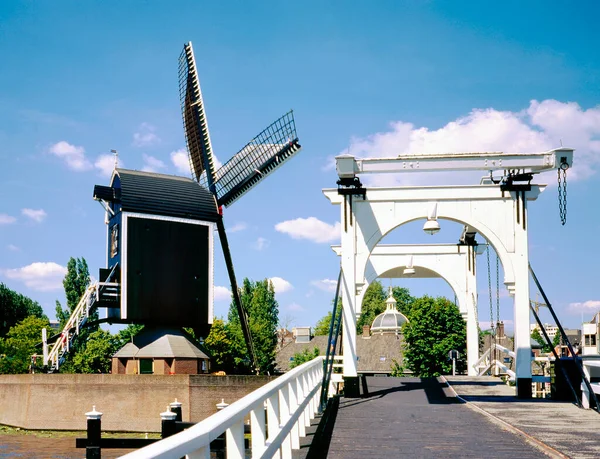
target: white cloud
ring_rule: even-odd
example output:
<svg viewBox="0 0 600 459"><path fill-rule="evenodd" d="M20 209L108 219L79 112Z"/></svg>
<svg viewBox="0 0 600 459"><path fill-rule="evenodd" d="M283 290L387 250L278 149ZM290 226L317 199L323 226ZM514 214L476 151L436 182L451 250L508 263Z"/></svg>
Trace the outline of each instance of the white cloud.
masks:
<svg viewBox="0 0 600 459"><path fill-rule="evenodd" d="M247 223L243 222L238 222L226 230L230 233L233 233L245 230L248 226Z"/></svg>
<svg viewBox="0 0 600 459"><path fill-rule="evenodd" d="M133 138L133 145L137 147L141 147L150 146L154 145L160 142L160 138L155 134L156 129L153 125L144 122L139 126L138 131L134 133Z"/></svg>
<svg viewBox="0 0 600 459"><path fill-rule="evenodd" d="M53 154L64 161L70 169L77 171L86 171L92 169L92 164L85 156L85 149L80 146L75 146L65 141L59 141L59 142L50 146L49 153Z"/></svg>
<svg viewBox="0 0 600 459"><path fill-rule="evenodd" d="M286 280L282 278L278 277L273 277L269 279L272 283L276 293L283 293L292 290L293 288L292 284Z"/></svg>
<svg viewBox="0 0 600 459"><path fill-rule="evenodd" d="M150 172L157 172L162 169L166 167L165 163L157 158L146 154L143 154L144 165L141 171Z"/></svg>
<svg viewBox="0 0 600 459"><path fill-rule="evenodd" d="M5 214L0 214L0 225L16 223L16 218L12 216Z"/></svg>
<svg viewBox="0 0 600 459"><path fill-rule="evenodd" d="M3 270L3 273L7 278L23 282L26 286L34 290L43 291L57 290L63 287L62 281L67 272L67 268L53 262L36 262L21 268Z"/></svg>
<svg viewBox="0 0 600 459"><path fill-rule="evenodd" d="M335 292L336 290L337 285L337 281L332 279L320 279L322 280L317 280L311 281L311 284L321 290L328 292Z"/></svg>
<svg viewBox="0 0 600 459"><path fill-rule="evenodd" d="M190 176L192 175L187 151L184 149L179 149L179 150L171 152L170 155L171 160L177 171L178 172L186 176Z"/></svg>
<svg viewBox="0 0 600 459"><path fill-rule="evenodd" d="M259 237L255 242L253 246L255 250L261 251L269 247L270 243L271 242L267 239L262 237Z"/></svg>
<svg viewBox="0 0 600 459"><path fill-rule="evenodd" d="M537 152L546 151L563 145L575 149L574 166L569 172L569 179L583 179L593 175L600 162L600 106L584 110L576 103L571 102L565 103L554 100L532 101L526 109L516 112L487 109L473 109L468 115L457 119L436 130L425 127L417 127L408 122L398 121L390 123L390 130L362 138L352 138L352 155L359 157L392 157L402 154L425 154L453 152ZM458 183L477 183L482 173L439 173L381 174L365 177L364 181L371 185L387 186L394 185Z"/></svg>
<svg viewBox="0 0 600 459"><path fill-rule="evenodd" d="M319 243L323 243L334 242L339 240L341 232L339 221L332 225L323 222L314 217L307 218L299 218L282 222L275 225L275 229L280 232L290 235L293 239L307 239Z"/></svg>
<svg viewBox="0 0 600 459"><path fill-rule="evenodd" d="M223 286L214 286L213 296L215 301L226 301L231 300L231 296L232 292L227 288Z"/></svg>
<svg viewBox="0 0 600 459"><path fill-rule="evenodd" d="M20 248L17 246L12 244L8 244L7 246L8 250L13 251L20 251Z"/></svg>
<svg viewBox="0 0 600 459"><path fill-rule="evenodd" d="M298 312L303 312L307 310L302 306L296 303L291 303L285 308L288 310Z"/></svg>
<svg viewBox="0 0 600 459"><path fill-rule="evenodd" d="M115 159L114 155L108 154L103 154L98 156L94 164L94 166L99 172L101 176L106 177L111 177L114 169L115 169ZM124 167L123 163L119 158L118 165L120 167Z"/></svg>
<svg viewBox="0 0 600 459"><path fill-rule="evenodd" d="M47 216L47 213L42 209L35 209L23 208L21 211L22 214L27 217L34 221L39 223L43 221Z"/></svg>
<svg viewBox="0 0 600 459"><path fill-rule="evenodd" d="M586 312L595 313L600 311L600 300L589 300L584 302L575 302L569 304L569 309L573 312Z"/></svg>

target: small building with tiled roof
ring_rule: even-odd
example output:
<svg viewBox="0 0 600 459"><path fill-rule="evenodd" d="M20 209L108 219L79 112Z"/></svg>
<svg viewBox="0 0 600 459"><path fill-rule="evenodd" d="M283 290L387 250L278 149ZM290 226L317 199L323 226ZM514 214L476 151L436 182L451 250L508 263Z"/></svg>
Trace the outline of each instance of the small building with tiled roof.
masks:
<svg viewBox="0 0 600 459"><path fill-rule="evenodd" d="M210 372L210 357L201 349L199 344L192 341L183 331L174 329L165 330L155 329L144 329L141 333L134 337L133 342L128 343L112 356L112 374L201 374Z"/></svg>

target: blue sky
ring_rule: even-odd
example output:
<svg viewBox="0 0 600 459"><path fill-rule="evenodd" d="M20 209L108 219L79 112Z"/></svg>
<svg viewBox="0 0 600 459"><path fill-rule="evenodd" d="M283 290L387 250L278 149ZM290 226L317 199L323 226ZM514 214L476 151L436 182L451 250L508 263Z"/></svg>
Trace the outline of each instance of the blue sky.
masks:
<svg viewBox="0 0 600 459"><path fill-rule="evenodd" d="M336 186L330 158L348 150L358 156L392 156L403 152L464 150L543 151L562 144L576 148L575 167L569 172L568 223L562 228L558 215L556 186L550 186L530 208L530 259L565 325L576 327L600 308L600 293L597 287L600 221L596 201L600 191L600 38L595 25L600 9L596 2L501 2L240 2L66 2L4 2L0 9L0 282L40 302L52 318L56 298L65 303L60 281L69 257L85 257L94 276L105 261L105 230L102 207L91 199L94 184L107 184L111 149L119 149L121 166L189 176L178 161L185 146L177 90L177 59L185 41L193 42L215 153L224 162L252 137L288 109L293 108L303 152L224 212L238 278L276 278L282 321L293 326L312 325L329 310L338 261L328 245L337 243L338 210L323 197L321 188ZM456 242L461 227L445 221L440 234L426 239L417 223L398 229L389 242ZM228 281L219 248L215 252L216 315L226 315ZM441 280L396 280L416 294L452 295L448 286ZM486 267L480 259L480 321L489 320ZM511 300L503 297L501 318L512 321ZM433 178L416 176L409 183L429 183ZM555 174L539 180L555 183Z"/></svg>

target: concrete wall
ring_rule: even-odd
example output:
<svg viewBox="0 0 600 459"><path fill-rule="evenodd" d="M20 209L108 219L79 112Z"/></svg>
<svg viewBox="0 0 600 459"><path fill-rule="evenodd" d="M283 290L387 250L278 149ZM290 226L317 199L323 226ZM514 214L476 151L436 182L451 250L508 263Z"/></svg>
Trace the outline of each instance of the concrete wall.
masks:
<svg viewBox="0 0 600 459"><path fill-rule="evenodd" d="M102 430L110 431L160 432L160 412L165 411L167 405L176 399L182 403L183 421L199 422L217 411L215 406L223 399L230 404L273 379L267 376L154 375L126 375L104 374L100 375L42 374L27 375L0 375L0 424L30 429L69 430L86 430L85 412L90 411L93 404L102 414Z"/></svg>

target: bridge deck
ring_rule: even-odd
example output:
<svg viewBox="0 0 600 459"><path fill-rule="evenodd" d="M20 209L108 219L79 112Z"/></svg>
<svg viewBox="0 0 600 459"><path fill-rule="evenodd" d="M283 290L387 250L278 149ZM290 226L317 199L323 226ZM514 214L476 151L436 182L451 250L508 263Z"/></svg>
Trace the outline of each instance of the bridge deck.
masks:
<svg viewBox="0 0 600 459"><path fill-rule="evenodd" d="M309 437L313 445L305 445L298 457L312 459L324 457L333 458L405 457L434 458L447 457L536 458L552 456L565 457L533 439L510 431L498 421L475 410L455 396L455 392L436 379L367 377L368 395L353 399L340 398L338 410L331 410L329 422L321 424L319 431ZM454 386L475 404L490 403L497 414L507 411L506 421L513 424L527 414L517 427L535 438L539 427L549 430L550 435L544 435L543 443L571 457L598 457L600 417L597 413L581 410L571 404L519 401L512 396L514 391L494 378L485 381L472 379L450 381ZM583 450L576 445L566 446L564 439L570 436L576 443L578 434L569 423L574 417L570 414L566 423L561 419L562 408L571 409L592 423L587 432L579 441L587 444ZM551 414L539 409L543 406L551 406L552 419L536 420ZM552 435L559 439L553 443L548 441ZM556 430L562 430L562 435L557 435Z"/></svg>

